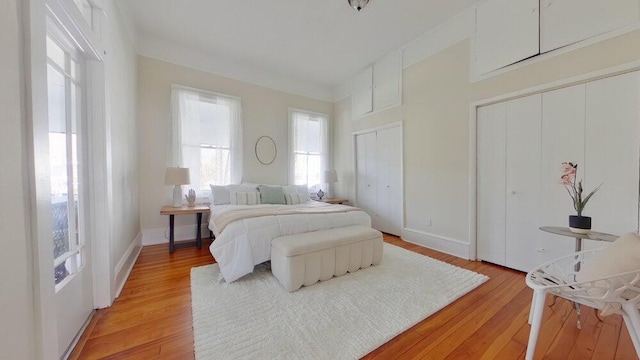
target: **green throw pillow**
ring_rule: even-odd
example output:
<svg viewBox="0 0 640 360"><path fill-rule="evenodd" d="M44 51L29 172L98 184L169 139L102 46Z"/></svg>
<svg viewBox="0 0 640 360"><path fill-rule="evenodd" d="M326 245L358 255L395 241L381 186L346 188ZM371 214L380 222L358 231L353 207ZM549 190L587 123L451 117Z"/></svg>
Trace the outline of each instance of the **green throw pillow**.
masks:
<svg viewBox="0 0 640 360"><path fill-rule="evenodd" d="M280 186L273 186L259 185L258 188L261 198L261 204L285 204L285 198L283 188Z"/></svg>

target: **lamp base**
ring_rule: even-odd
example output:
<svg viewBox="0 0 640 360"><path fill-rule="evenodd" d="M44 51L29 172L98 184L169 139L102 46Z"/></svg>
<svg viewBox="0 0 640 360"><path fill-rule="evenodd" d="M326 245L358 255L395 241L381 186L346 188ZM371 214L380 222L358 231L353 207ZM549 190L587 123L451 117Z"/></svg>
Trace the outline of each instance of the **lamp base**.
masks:
<svg viewBox="0 0 640 360"><path fill-rule="evenodd" d="M183 194L181 185L175 185L173 191L173 202L172 206L175 207L182 207L182 202Z"/></svg>

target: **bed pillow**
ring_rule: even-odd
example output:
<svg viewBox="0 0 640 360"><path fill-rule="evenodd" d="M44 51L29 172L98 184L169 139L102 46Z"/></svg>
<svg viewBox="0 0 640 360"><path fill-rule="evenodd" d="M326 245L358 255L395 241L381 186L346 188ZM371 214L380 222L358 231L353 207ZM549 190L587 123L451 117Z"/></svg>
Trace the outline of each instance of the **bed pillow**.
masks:
<svg viewBox="0 0 640 360"><path fill-rule="evenodd" d="M211 204L216 205L223 205L231 203L230 192L228 186L222 186L210 185L211 191Z"/></svg>
<svg viewBox="0 0 640 360"><path fill-rule="evenodd" d="M288 205L293 205L300 204L301 202L301 194L295 193L288 193L290 194L285 194L285 198L287 206Z"/></svg>
<svg viewBox="0 0 640 360"><path fill-rule="evenodd" d="M283 186L284 193L287 194L298 194L300 198L300 203L305 203L311 200L310 199L308 188L306 184L304 185L293 185ZM289 202L286 203L289 204Z"/></svg>
<svg viewBox="0 0 640 360"><path fill-rule="evenodd" d="M285 195L282 186L275 186L259 185L258 188L260 195L262 204L285 204Z"/></svg>
<svg viewBox="0 0 640 360"><path fill-rule="evenodd" d="M640 236L635 233L627 233L618 238L609 246L599 251L598 257L594 258L590 261L583 263L581 270L576 275L576 281L583 282L599 279L617 274L640 269ZM618 308L617 304L608 304L602 311L603 316L615 313ZM595 297L604 295L601 288L592 288L589 292L601 292L599 293L592 293ZM638 295L623 293L623 297L629 298ZM619 286L623 285L622 281L618 280L613 286ZM632 274L628 280L633 280L633 275ZM597 286L600 281L595 281ZM604 283L600 286L607 287Z"/></svg>
<svg viewBox="0 0 640 360"><path fill-rule="evenodd" d="M234 193L235 197L235 204L238 205L257 205L261 203L260 200L260 193L256 191L257 192L236 192Z"/></svg>
<svg viewBox="0 0 640 360"><path fill-rule="evenodd" d="M257 194L257 189L255 186L251 185L228 185L227 188L229 189L230 195L230 204L235 205L237 205L237 198L236 193L239 192L256 192Z"/></svg>

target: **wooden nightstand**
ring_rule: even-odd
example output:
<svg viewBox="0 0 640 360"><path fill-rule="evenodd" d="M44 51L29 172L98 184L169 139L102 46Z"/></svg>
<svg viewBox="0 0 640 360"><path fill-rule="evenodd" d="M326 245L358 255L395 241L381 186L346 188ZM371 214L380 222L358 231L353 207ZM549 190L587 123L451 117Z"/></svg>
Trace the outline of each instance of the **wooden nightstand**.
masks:
<svg viewBox="0 0 640 360"><path fill-rule="evenodd" d="M201 235L202 214L211 212L208 205L197 205L193 207L181 206L183 207L164 206L161 210L160 215L169 215L170 238L169 239L169 252L173 253L176 248L186 247L195 245L200 249L202 244ZM196 242L188 242L176 244L174 242L174 215L187 215L190 214L196 214L197 219Z"/></svg>
<svg viewBox="0 0 640 360"><path fill-rule="evenodd" d="M348 199L340 198L325 198L320 200L315 200L318 201L323 202L331 204L339 204L348 203L349 201Z"/></svg>

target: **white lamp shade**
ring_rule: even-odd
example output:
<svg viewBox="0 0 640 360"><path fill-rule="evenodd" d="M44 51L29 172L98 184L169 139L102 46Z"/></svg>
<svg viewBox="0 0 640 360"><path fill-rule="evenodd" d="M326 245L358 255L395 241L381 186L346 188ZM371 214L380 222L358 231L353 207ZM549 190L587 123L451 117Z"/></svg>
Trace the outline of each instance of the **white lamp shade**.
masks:
<svg viewBox="0 0 640 360"><path fill-rule="evenodd" d="M338 182L337 174L336 170L328 170L323 172L323 182L326 183L334 183Z"/></svg>
<svg viewBox="0 0 640 360"><path fill-rule="evenodd" d="M165 185L183 185L190 184L190 174L188 168L172 167L167 167L165 177Z"/></svg>

